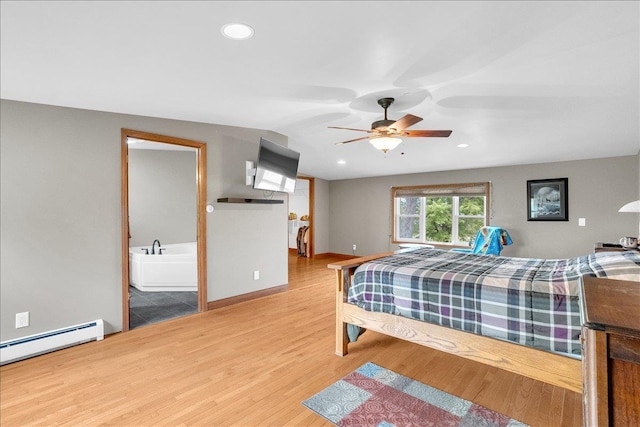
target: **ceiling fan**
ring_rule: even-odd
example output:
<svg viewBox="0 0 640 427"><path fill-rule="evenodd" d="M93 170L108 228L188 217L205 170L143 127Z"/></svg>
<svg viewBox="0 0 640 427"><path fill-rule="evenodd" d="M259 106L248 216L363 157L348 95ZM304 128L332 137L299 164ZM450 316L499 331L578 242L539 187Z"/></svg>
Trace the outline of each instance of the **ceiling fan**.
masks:
<svg viewBox="0 0 640 427"><path fill-rule="evenodd" d="M453 132L450 130L405 130L409 127L423 120L423 119L414 115L408 114L396 121L387 119L387 108L394 102L394 98L381 98L377 102L384 110L384 119L376 121L371 124L371 130L347 128L330 126L329 128L366 132L371 135L336 143L336 145L341 145L366 139L370 139L372 145L385 153L397 147L402 141L399 137L447 137Z"/></svg>

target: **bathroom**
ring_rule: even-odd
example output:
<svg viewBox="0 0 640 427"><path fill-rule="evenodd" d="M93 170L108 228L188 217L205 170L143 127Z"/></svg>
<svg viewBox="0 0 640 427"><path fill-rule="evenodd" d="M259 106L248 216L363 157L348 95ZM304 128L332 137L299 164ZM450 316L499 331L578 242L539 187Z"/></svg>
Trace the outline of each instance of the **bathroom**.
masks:
<svg viewBox="0 0 640 427"><path fill-rule="evenodd" d="M196 183L196 152L194 148L128 138L129 186L129 225L130 329L198 312L196 245L197 228L196 223L197 190Z"/></svg>

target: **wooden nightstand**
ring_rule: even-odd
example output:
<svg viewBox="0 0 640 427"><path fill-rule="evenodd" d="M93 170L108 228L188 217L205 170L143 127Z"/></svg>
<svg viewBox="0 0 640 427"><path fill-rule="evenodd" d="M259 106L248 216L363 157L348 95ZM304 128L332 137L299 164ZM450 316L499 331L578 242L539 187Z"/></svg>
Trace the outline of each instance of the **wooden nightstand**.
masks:
<svg viewBox="0 0 640 427"><path fill-rule="evenodd" d="M583 425L591 427L600 426L640 426L640 282L627 281L590 277L583 277L581 289L582 319L583 409Z"/></svg>

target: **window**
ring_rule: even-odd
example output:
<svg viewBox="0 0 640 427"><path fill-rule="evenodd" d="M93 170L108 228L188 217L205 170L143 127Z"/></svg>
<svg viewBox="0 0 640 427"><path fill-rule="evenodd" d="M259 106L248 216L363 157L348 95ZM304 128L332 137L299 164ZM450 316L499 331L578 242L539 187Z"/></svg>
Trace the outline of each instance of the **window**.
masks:
<svg viewBox="0 0 640 427"><path fill-rule="evenodd" d="M459 244L467 245L482 226L488 225L489 221L488 211L489 201L490 183L468 183L462 184L427 185L423 186L401 187L392 187L393 231L393 242L432 243Z"/></svg>

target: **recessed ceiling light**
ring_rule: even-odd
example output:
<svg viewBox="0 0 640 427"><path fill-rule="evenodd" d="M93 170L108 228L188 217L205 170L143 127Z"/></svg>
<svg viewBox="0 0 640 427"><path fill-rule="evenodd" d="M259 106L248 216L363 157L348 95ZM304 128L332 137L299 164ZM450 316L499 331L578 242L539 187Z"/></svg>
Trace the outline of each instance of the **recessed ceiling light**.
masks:
<svg viewBox="0 0 640 427"><path fill-rule="evenodd" d="M244 40L249 38L253 36L254 32L253 28L245 24L237 23L230 23L225 25L221 28L222 34L226 37L236 40Z"/></svg>
<svg viewBox="0 0 640 427"><path fill-rule="evenodd" d="M341 165L345 165L346 163L346 161L344 160L339 160L338 159L337 164Z"/></svg>
<svg viewBox="0 0 640 427"><path fill-rule="evenodd" d="M469 146L469 144L461 143L463 144L458 144L457 147L461 148L465 148Z"/></svg>

